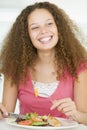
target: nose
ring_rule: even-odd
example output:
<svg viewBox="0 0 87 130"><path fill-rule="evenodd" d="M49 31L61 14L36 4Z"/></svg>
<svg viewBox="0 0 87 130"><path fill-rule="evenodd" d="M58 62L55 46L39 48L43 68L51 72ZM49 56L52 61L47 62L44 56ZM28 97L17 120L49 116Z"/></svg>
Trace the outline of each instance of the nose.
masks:
<svg viewBox="0 0 87 130"><path fill-rule="evenodd" d="M47 33L48 31L47 27L45 26L41 27L40 33L41 32L43 34Z"/></svg>

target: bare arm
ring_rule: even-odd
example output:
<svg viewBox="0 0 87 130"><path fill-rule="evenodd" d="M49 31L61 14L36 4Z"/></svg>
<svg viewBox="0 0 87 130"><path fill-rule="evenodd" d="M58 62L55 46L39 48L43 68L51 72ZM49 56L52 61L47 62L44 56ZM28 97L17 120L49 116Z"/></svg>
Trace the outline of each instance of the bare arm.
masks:
<svg viewBox="0 0 87 130"><path fill-rule="evenodd" d="M11 84L11 79L6 79L5 77L4 81L4 85L3 92L2 104L4 105L8 112L14 112L16 104L17 98L17 93L18 89L16 85L15 84Z"/></svg>
<svg viewBox="0 0 87 130"><path fill-rule="evenodd" d="M75 81L74 88L74 100L73 102L70 98L66 98L58 100L57 99L54 103L53 101L53 104L51 108L51 110L55 108L56 106L58 110L62 112L67 116L75 120L80 123L86 124L87 126L87 70L86 70L80 74L78 78L79 79Z"/></svg>
<svg viewBox="0 0 87 130"><path fill-rule="evenodd" d="M78 80L79 81L75 81L74 90L74 99L77 109L79 112L79 114L77 114L77 117L80 123L82 123L87 124L87 70L86 70L80 74Z"/></svg>

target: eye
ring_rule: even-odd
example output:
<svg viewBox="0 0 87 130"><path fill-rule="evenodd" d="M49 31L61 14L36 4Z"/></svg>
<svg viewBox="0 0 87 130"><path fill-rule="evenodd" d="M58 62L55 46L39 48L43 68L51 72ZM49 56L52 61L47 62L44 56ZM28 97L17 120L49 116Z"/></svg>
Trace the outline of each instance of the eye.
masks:
<svg viewBox="0 0 87 130"><path fill-rule="evenodd" d="M39 26L34 26L36 27L31 27L31 30L35 30L39 28Z"/></svg>
<svg viewBox="0 0 87 130"><path fill-rule="evenodd" d="M51 22L47 23L47 25L52 25L53 23L54 22Z"/></svg>

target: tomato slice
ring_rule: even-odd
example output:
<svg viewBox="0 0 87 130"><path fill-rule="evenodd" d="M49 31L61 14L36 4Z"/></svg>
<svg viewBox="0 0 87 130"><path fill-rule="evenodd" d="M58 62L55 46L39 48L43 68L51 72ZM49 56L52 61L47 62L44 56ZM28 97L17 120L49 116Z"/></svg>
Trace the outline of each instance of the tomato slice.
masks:
<svg viewBox="0 0 87 130"><path fill-rule="evenodd" d="M32 125L33 121L31 120L22 120L24 121L19 121L18 124L23 125Z"/></svg>

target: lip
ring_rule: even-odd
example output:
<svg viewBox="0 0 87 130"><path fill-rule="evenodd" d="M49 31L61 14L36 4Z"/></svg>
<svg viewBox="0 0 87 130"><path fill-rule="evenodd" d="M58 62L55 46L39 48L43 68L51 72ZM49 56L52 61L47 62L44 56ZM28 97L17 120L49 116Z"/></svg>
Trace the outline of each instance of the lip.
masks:
<svg viewBox="0 0 87 130"><path fill-rule="evenodd" d="M49 36L45 36L38 39L40 43L44 44L48 43L52 40L53 36L51 35Z"/></svg>

